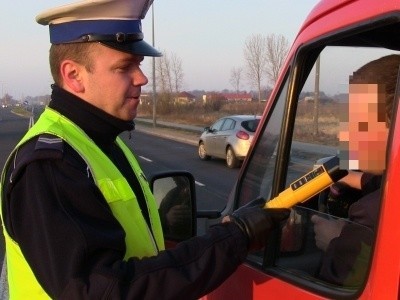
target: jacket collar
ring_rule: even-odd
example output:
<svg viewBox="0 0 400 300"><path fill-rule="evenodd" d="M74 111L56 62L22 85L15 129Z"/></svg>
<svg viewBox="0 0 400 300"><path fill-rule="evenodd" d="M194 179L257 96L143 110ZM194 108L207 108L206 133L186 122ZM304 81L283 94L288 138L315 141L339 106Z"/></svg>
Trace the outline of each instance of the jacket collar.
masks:
<svg viewBox="0 0 400 300"><path fill-rule="evenodd" d="M96 142L101 144L114 142L117 136L124 131L129 131L134 130L134 121L125 121L117 118L107 113L74 95L61 88L56 85L52 85L52 91L51 100L49 104L49 107L57 111L68 118L81 128L84 132Z"/></svg>

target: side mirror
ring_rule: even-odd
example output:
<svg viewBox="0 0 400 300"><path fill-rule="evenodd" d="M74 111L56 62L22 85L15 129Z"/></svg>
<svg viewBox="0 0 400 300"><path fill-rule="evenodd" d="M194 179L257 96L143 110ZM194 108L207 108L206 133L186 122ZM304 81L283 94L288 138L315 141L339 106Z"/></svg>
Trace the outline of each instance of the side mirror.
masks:
<svg viewBox="0 0 400 300"><path fill-rule="evenodd" d="M210 127L204 127L204 131L207 132L211 131L210 130Z"/></svg>
<svg viewBox="0 0 400 300"><path fill-rule="evenodd" d="M165 240L177 242L188 239L196 235L197 228L196 217L196 200L195 181L193 175L186 171L173 171L169 172L165 172L154 175L150 180L150 187L158 204L160 217L162 225Z"/></svg>

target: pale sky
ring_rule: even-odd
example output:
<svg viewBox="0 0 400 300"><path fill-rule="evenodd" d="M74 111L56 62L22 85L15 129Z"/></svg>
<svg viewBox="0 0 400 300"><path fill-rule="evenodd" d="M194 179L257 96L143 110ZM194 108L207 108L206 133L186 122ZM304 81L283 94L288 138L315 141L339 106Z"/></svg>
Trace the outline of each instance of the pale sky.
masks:
<svg viewBox="0 0 400 300"><path fill-rule="evenodd" d="M155 46L160 50L173 53L181 59L184 73L184 83L183 90L200 90L215 91L233 88L229 82L231 68L236 67L245 67L243 51L246 39L254 34L282 34L291 44L305 18L319 0L174 0L155 0ZM48 63L48 50L50 45L47 26L38 25L35 21L35 16L43 10L72 2L64 0L20 0L16 1L2 0L0 19L1 37L0 60L0 96L7 93L18 99L28 96L34 96L50 94L51 78ZM146 42L152 44L152 29L151 22L152 12L151 8L143 21L143 30ZM143 68L150 78L151 72L151 59L146 57ZM250 90L247 82L243 82L243 89ZM152 88L149 86L144 90Z"/></svg>

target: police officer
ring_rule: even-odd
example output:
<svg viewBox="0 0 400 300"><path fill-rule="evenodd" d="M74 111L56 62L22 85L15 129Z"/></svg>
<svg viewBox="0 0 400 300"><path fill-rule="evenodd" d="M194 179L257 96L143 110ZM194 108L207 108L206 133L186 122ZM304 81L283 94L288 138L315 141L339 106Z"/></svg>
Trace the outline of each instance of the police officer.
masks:
<svg viewBox="0 0 400 300"><path fill-rule="evenodd" d="M142 171L133 154L118 136L121 132L133 130L141 89L148 81L139 66L145 56L160 56L159 52L144 41L140 23L152 2L147 0L88 0L48 10L37 16L38 24L49 25L51 42L50 55L50 66L53 78L51 101L39 119L18 144L9 157L2 175L2 218L5 237L10 297L14 299L58 298L63 299L196 299L211 291L224 281L246 257L248 250L262 248L271 229L287 216L287 211L263 210L257 205L240 209L227 218L225 222L211 228L207 234L182 243L172 250L165 250L160 220L155 202Z"/></svg>

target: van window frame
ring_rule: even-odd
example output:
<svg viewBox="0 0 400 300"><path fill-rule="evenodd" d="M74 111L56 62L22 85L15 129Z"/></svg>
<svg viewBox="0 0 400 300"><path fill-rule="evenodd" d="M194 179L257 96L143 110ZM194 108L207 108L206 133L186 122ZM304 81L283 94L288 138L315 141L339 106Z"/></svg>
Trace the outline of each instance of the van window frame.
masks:
<svg viewBox="0 0 400 300"><path fill-rule="evenodd" d="M380 29L395 23L400 24L400 18L399 14L391 14L389 15L382 15L371 22L371 20L346 27L322 37L312 40L300 47L295 53L284 78L280 84L281 88L275 96L274 101L266 116L259 134L260 138L269 122L270 118L274 111L276 103L282 92L287 92L285 105L288 113L284 115L281 127L281 135L278 142L277 155L272 182L271 193L271 198L279 194L285 188L294 125L297 107L297 100L300 93L309 73L309 69L306 73L307 67L312 68L320 52L327 46L335 45L352 46L358 46L349 44L350 39L345 37L350 37L360 33ZM284 280L302 288L316 293L324 297L338 297L342 298L357 297L363 292L370 273L370 269L368 270L367 279L363 286L356 291L338 287L326 286L320 283L314 283L310 281L289 273L287 271L274 266L276 255L277 243L279 239L278 233L272 236L272 237L263 255L264 259L262 264L249 254L246 263L262 272ZM237 208L240 201L239 197L243 182L252 159L253 153L260 141L258 139L254 145L253 150L249 154L249 158L241 171L236 187L234 202L234 207ZM393 122L389 132L389 139L387 151L390 151L391 140L394 123ZM289 83L287 91L282 90L287 80ZM398 107L398 103L394 103L394 109ZM310 60L310 53L313 58ZM342 44L338 42L342 40ZM397 115L393 112L393 116Z"/></svg>

